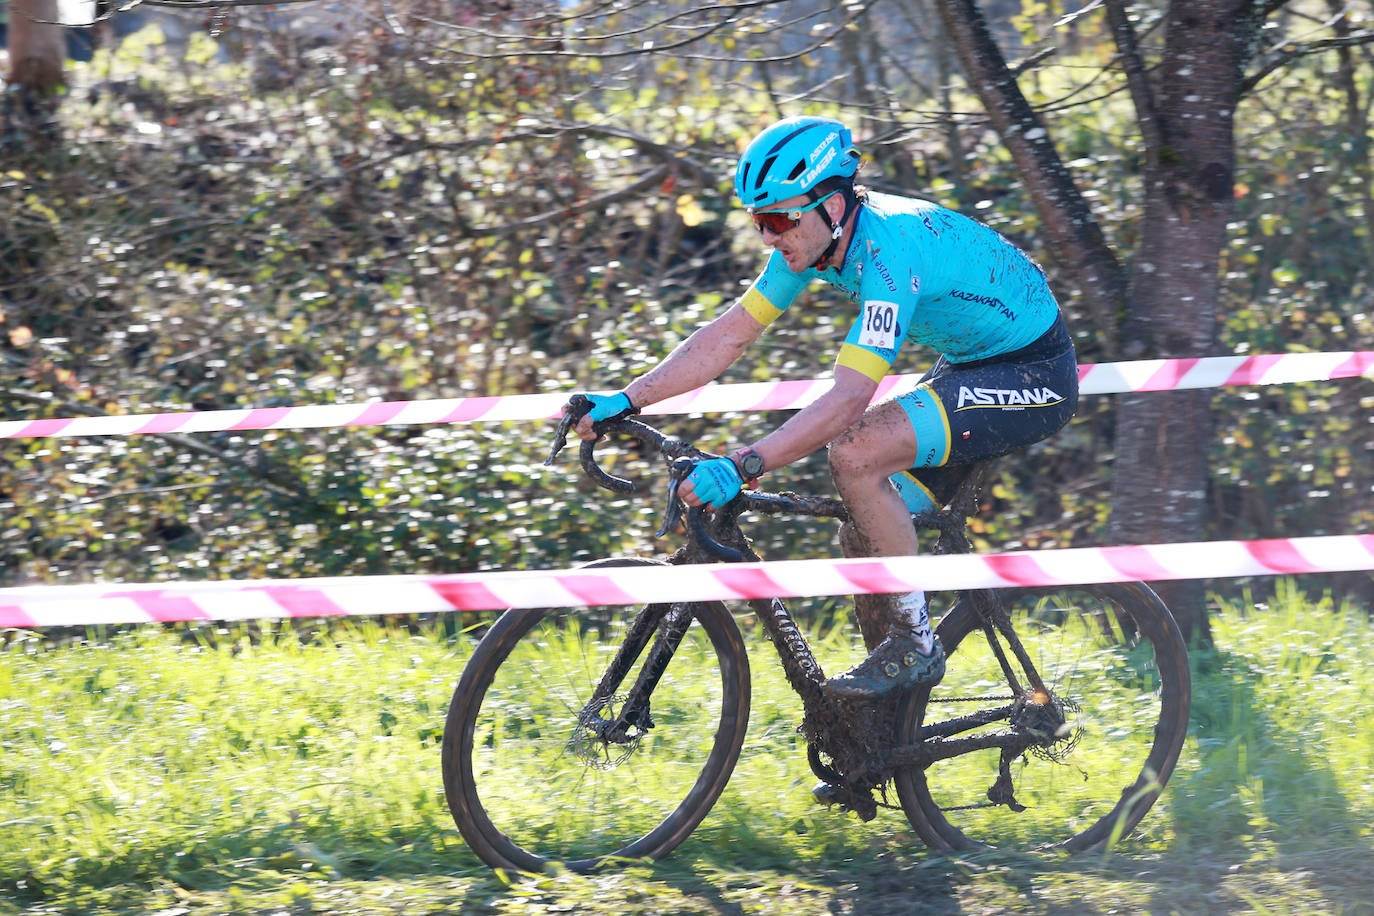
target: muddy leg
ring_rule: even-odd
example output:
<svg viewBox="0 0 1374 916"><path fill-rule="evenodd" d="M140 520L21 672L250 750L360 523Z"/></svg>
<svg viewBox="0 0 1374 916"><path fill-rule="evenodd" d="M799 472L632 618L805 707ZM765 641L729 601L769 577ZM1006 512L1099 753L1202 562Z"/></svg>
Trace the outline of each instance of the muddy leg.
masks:
<svg viewBox="0 0 1374 916"><path fill-rule="evenodd" d="M895 616L896 596L884 594L859 594L854 596L856 616L867 650L872 651L886 636ZM842 551L846 557L864 557L874 555L862 535L852 523L846 522L840 527L839 538Z"/></svg>

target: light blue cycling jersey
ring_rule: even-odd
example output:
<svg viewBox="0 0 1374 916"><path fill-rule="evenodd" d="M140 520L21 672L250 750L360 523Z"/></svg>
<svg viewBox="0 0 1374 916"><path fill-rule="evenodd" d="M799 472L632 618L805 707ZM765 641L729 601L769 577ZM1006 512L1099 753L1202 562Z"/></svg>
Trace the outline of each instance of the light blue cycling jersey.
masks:
<svg viewBox="0 0 1374 916"><path fill-rule="evenodd" d="M743 306L765 326L780 316L811 281L820 277L861 307L835 361L878 381L889 372L904 342L930 347L956 364L1008 354L1034 342L1051 327L1058 315L1058 305L1039 266L996 231L954 211L922 200L870 192L856 217L855 231L840 270L792 272L779 252L773 252L763 270L742 299Z"/></svg>

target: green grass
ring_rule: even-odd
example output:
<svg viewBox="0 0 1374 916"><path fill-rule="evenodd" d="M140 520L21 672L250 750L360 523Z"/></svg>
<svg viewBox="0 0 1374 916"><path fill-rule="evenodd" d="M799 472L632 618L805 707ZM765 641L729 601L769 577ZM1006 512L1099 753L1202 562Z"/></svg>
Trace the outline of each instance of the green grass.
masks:
<svg viewBox="0 0 1374 916"><path fill-rule="evenodd" d="M697 833L668 861L595 877L494 875L463 847L443 802L437 745L449 695L465 660L467 642L434 631L412 634L363 623L336 628L327 639L142 630L87 644L50 648L16 634L0 661L0 914L21 913L685 913L1256 912L1374 912L1374 728L1374 631L1362 610L1314 606L1285 594L1269 608L1226 606L1214 618L1217 649L1194 656L1195 696L1191 736L1171 786L1136 836L1109 856L933 855L922 848L898 812L884 811L869 825L813 805L803 746L795 735L796 705L760 646L755 658L753 718L742 761L724 798ZM818 648L828 667L848 657L839 629Z"/></svg>

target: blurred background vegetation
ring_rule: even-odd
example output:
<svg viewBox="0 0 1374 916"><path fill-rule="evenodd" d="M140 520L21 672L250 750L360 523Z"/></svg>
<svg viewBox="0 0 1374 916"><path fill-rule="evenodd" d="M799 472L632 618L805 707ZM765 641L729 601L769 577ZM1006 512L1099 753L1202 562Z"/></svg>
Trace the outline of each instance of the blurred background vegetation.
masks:
<svg viewBox="0 0 1374 916"><path fill-rule="evenodd" d="M1063 278L1009 158L973 99L961 93L931 1L854 4L792 2L737 6L728 17L685 4L357 3L146 13L142 28L116 40L104 21L90 61L68 64L68 85L54 106L4 94L0 169L0 418L13 419L617 388L734 299L762 265L761 243L731 199L731 169L742 143L777 116L811 112L850 120L868 157L866 184L935 200L990 222ZM557 567L606 553L650 553L658 498L614 498L579 481L572 459L546 469L548 426L492 424L0 442L0 584L248 578ZM1224 271L1222 353L1374 350L1370 281L1374 239L1368 120L1374 62L1361 44L1336 41L1270 67L1237 112L1236 210ZM1208 538L1254 538L1366 532L1374 518L1374 389L1356 380L1216 391L1208 502ZM1094 3L983 3L1027 95L1052 127L1073 175L1125 257L1141 218L1140 146ZM1003 466L975 526L986 546L1009 549L1106 544L1114 422L1112 397L1087 397L1069 430ZM814 289L724 381L799 379L826 375L851 311L827 289ZM788 557L837 555L832 528L788 520L759 528L761 552ZM1274 49L1330 33L1342 4L1290 3L1265 39ZM782 420L777 415L669 419L673 432L722 448ZM1067 281L1057 283L1084 363L1112 359ZM822 455L772 476L775 487L830 491ZM1313 578L1311 588L1372 600L1368 574ZM1348 35L1365 27L1357 13L1340 19ZM1156 6L1138 3L1144 35ZM1214 582L1222 592L1266 583Z"/></svg>

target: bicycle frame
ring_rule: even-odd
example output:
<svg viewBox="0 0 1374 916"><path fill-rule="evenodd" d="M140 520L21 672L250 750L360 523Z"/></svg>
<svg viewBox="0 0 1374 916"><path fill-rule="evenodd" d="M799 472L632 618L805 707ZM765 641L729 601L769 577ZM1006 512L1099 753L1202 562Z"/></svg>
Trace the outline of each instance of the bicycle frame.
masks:
<svg viewBox="0 0 1374 916"><path fill-rule="evenodd" d="M856 704L829 699L821 689L826 678L804 634L780 599L755 599L748 602L773 644L790 685L802 700L812 768L819 777L841 788L842 800L867 821L877 813L872 791L889 781L900 766L924 767L935 761L989 749L1000 750L999 778L988 794L993 801L1016 807L1008 763L1033 746L1054 744L1062 714L992 590L970 590L958 594L977 608L984 634L1014 698L1008 703L923 726L919 743L897 747L889 724L897 711L896 700L856 711ZM629 744L653 725L650 698L691 621L691 603L648 605L639 614L580 716L582 723L608 744ZM671 565L758 559L738 526L742 513L782 514L848 520L848 512L837 499L745 491L723 509L708 515L698 507L687 512L688 541L669 558ZM676 526L681 511L675 488L697 458L710 457L694 447L633 419L604 423L605 430L634 437L675 465L661 534ZM948 509L915 519L917 526L938 532L938 553L970 553L965 526L987 466L975 465ZM635 484L604 472L595 461L595 442L583 441L580 458L584 471L601 486L622 493L634 492ZM645 664L613 719L602 716L653 634L657 634ZM1018 728L965 738L955 736L1002 721ZM561 424L548 462L560 451L571 423L571 412ZM822 761L822 754L837 762L856 746L863 751L839 769Z"/></svg>

